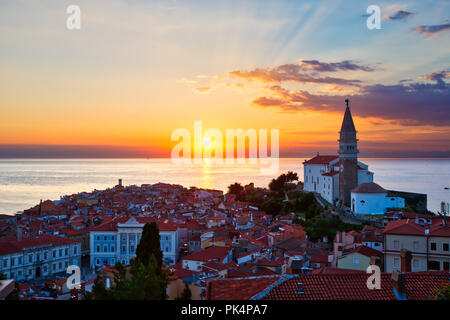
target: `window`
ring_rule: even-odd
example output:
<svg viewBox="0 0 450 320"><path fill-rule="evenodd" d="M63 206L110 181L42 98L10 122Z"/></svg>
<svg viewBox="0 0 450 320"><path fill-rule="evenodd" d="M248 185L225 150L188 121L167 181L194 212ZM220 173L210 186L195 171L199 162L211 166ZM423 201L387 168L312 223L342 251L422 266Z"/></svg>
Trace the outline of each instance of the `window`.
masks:
<svg viewBox="0 0 450 320"><path fill-rule="evenodd" d="M33 259L33 255L31 253L29 256L28 262L31 263L32 263Z"/></svg>
<svg viewBox="0 0 450 320"><path fill-rule="evenodd" d="M113 240L115 240L115 236L113 235L111 235L111 240L115 241Z"/></svg>
<svg viewBox="0 0 450 320"><path fill-rule="evenodd" d="M399 249L400 245L400 244L399 240L394 240L393 245L394 243L394 248L397 249Z"/></svg>
<svg viewBox="0 0 450 320"><path fill-rule="evenodd" d="M97 234L96 238L99 242L100 239L100 236L98 235Z"/></svg>
<svg viewBox="0 0 450 320"><path fill-rule="evenodd" d="M413 265L414 269L418 269L419 267L419 260L415 259L413 259Z"/></svg>
<svg viewBox="0 0 450 320"><path fill-rule="evenodd" d="M449 269L449 263L450 262L446 261L444 262L443 263L443 269L448 271Z"/></svg>
<svg viewBox="0 0 450 320"><path fill-rule="evenodd" d="M68 248L65 248L65 256L69 255L68 254Z"/></svg>
<svg viewBox="0 0 450 320"><path fill-rule="evenodd" d="M104 240L107 240L108 238L108 236L106 234L104 237Z"/></svg>
<svg viewBox="0 0 450 320"><path fill-rule="evenodd" d="M393 262L394 268L398 268L400 265L400 258L398 257L394 257L394 261Z"/></svg>
<svg viewBox="0 0 450 320"><path fill-rule="evenodd" d="M414 250L418 250L419 246L419 242L417 241L413 241L413 248Z"/></svg>
<svg viewBox="0 0 450 320"><path fill-rule="evenodd" d="M100 245L97 245L96 248L96 252L100 252Z"/></svg>
<svg viewBox="0 0 450 320"><path fill-rule="evenodd" d="M46 260L48 257L48 253L46 250L44 253L44 259Z"/></svg>
<svg viewBox="0 0 450 320"><path fill-rule="evenodd" d="M59 255L60 257L63 256L63 250L61 249L59 249Z"/></svg>
<svg viewBox="0 0 450 320"><path fill-rule="evenodd" d="M6 268L8 263L8 262L5 258L3 261L3 267Z"/></svg>
<svg viewBox="0 0 450 320"><path fill-rule="evenodd" d="M74 254L77 254L77 247L76 245L73 249Z"/></svg>
<svg viewBox="0 0 450 320"><path fill-rule="evenodd" d="M103 249L103 252L107 252L108 250L107 245L105 245Z"/></svg>
<svg viewBox="0 0 450 320"><path fill-rule="evenodd" d="M62 262L59 262L58 266L60 270L62 267Z"/></svg>
<svg viewBox="0 0 450 320"><path fill-rule="evenodd" d="M428 269L431 270L440 270L440 262L438 261L429 261L428 264Z"/></svg>
<svg viewBox="0 0 450 320"><path fill-rule="evenodd" d="M96 261L96 265L99 266L100 264L100 259L97 258Z"/></svg>
<svg viewBox="0 0 450 320"><path fill-rule="evenodd" d="M449 251L449 243L444 243L443 246L443 251Z"/></svg>
<svg viewBox="0 0 450 320"><path fill-rule="evenodd" d="M430 249L434 251L436 250L437 246L438 245L434 242L432 242L431 245Z"/></svg>
<svg viewBox="0 0 450 320"><path fill-rule="evenodd" d="M54 259L55 257L56 259L56 250L54 250L52 254Z"/></svg>
<svg viewBox="0 0 450 320"><path fill-rule="evenodd" d="M358 258L354 258L353 260L353 264L355 265L359 265L359 259Z"/></svg>
<svg viewBox="0 0 450 320"><path fill-rule="evenodd" d="M15 266L16 258L12 258L11 261L11 265L14 266Z"/></svg>
<svg viewBox="0 0 450 320"><path fill-rule="evenodd" d="M20 266L22 263L22 257L19 257L18 261L20 262L18 262Z"/></svg>
<svg viewBox="0 0 450 320"><path fill-rule="evenodd" d="M111 252L114 252L115 251L115 247L113 246L111 246Z"/></svg>

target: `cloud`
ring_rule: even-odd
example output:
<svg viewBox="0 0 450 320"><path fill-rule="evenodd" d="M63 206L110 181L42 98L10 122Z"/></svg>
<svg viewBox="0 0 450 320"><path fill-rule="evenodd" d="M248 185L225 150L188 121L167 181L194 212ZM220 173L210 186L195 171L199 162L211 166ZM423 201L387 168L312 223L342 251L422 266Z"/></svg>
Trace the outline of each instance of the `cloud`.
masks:
<svg viewBox="0 0 450 320"><path fill-rule="evenodd" d="M207 93L211 91L211 88L209 87L197 87L199 88L195 88L195 91L198 93Z"/></svg>
<svg viewBox="0 0 450 320"><path fill-rule="evenodd" d="M414 14L414 13L402 10L400 10L395 13L395 14L388 16L388 19L393 20L397 20L397 21L401 20L405 20L406 19L412 15Z"/></svg>
<svg viewBox="0 0 450 320"><path fill-rule="evenodd" d="M374 71L374 69L367 66L359 65L349 60L343 60L345 61L330 63L320 62L317 60L300 60L302 69L311 69L318 72L326 72L349 71L359 71L357 70L369 72Z"/></svg>
<svg viewBox="0 0 450 320"><path fill-rule="evenodd" d="M419 78L435 81L435 83L424 83L414 82L406 84L388 85L380 84L361 86L356 94L350 95L351 104L355 114L361 117L369 117L378 118L404 125L424 125L447 126L450 115L450 88L444 80L449 74L444 71L438 71ZM295 113L304 111L341 112L344 104L344 96L333 94L314 94L304 90L289 90L279 85L265 87L270 95L257 98L253 101L254 105L265 108L274 108L282 112Z"/></svg>
<svg viewBox="0 0 450 320"><path fill-rule="evenodd" d="M447 31L450 29L450 23L444 23L446 24L434 25L422 25L414 29L415 32L421 34L428 36L434 35L442 32Z"/></svg>
<svg viewBox="0 0 450 320"><path fill-rule="evenodd" d="M331 84L340 85L359 86L361 82L360 80L350 80L341 78L318 75L325 72L350 71L363 71L370 72L374 70L373 68L366 66L359 65L351 61L347 60L339 62L327 63L314 60L300 60L300 64L287 64L281 65L275 68L259 68L249 71L243 71L237 70L229 72L229 76L242 78L253 82L253 80L265 83L272 83L291 82L315 84Z"/></svg>
<svg viewBox="0 0 450 320"><path fill-rule="evenodd" d="M436 72L421 76L417 77L420 79L425 79L429 80L436 81L439 86L443 89L446 85L446 84L444 80L445 78L450 77L450 72L448 71L443 70L441 71Z"/></svg>

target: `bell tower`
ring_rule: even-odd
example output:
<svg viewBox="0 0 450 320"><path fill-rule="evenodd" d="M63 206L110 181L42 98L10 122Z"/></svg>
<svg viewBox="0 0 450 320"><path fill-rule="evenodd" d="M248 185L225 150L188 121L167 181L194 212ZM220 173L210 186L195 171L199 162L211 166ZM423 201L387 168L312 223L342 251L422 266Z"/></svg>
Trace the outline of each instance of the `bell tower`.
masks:
<svg viewBox="0 0 450 320"><path fill-rule="evenodd" d="M346 108L340 132L339 147L338 151L340 164L339 185L339 201L340 199L345 206L350 206L350 200L351 190L358 185L358 179L357 156L359 152L357 145L356 131L350 110L348 98L345 100Z"/></svg>

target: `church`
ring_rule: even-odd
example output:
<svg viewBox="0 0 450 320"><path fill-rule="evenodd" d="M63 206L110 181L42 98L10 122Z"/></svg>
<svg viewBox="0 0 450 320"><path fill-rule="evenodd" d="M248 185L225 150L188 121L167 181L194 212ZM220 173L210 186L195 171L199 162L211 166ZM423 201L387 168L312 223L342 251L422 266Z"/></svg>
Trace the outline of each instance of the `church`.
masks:
<svg viewBox="0 0 450 320"><path fill-rule="evenodd" d="M303 162L304 168L304 190L318 193L323 198L331 204L342 204L347 207L351 208L351 211L356 214L384 214L388 208L400 207L404 207L404 199L397 197L390 197L389 193L377 184L373 182L374 176L373 172L369 171L368 165L358 161L357 132L353 120L349 105L349 101L347 98L345 112L339 135L339 147L337 155L320 155L319 153L313 158Z"/></svg>

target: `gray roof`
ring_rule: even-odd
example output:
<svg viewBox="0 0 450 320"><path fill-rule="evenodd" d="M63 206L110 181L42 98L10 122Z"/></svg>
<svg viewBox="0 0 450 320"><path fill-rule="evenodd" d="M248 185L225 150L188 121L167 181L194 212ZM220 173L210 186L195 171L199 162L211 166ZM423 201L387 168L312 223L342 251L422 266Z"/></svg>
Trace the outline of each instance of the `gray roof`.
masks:
<svg viewBox="0 0 450 320"><path fill-rule="evenodd" d="M369 183L363 183L359 185L350 192L355 193L387 193L388 191L383 188L379 185L375 183L371 182Z"/></svg>

